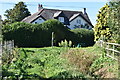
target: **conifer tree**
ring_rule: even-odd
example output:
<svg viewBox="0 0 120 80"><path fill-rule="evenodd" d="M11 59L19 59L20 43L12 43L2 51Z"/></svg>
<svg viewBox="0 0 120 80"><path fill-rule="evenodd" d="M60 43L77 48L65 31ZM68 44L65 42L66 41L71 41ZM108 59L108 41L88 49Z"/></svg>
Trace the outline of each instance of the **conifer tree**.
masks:
<svg viewBox="0 0 120 80"><path fill-rule="evenodd" d="M27 8L26 9L27 6L23 3L25 2L19 2L17 5L16 3L13 9L6 10L4 15L5 15L7 19L5 19L3 23L5 24L8 23L18 22L25 18L26 17L31 15Z"/></svg>

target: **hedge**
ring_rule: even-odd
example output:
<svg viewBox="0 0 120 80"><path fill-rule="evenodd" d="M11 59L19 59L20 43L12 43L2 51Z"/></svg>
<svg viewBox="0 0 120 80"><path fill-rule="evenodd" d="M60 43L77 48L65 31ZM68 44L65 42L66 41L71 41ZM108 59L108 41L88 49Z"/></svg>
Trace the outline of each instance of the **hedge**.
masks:
<svg viewBox="0 0 120 80"><path fill-rule="evenodd" d="M84 29L80 28L77 28L70 31L74 32L74 41L73 41L76 47L77 46L83 46L84 47L89 46L93 46L94 44L94 34L93 30Z"/></svg>
<svg viewBox="0 0 120 80"><path fill-rule="evenodd" d="M51 46L51 40L52 32L54 32L54 45L58 45L57 43L66 38L67 37L65 37L68 32L70 32L67 27L66 27L60 22L56 20L48 20L41 24L33 24L20 22L14 23L10 25L7 25L3 27L3 39L6 40L13 40L15 41L15 45L19 47L38 47Z"/></svg>
<svg viewBox="0 0 120 80"><path fill-rule="evenodd" d="M71 40L76 47L79 44L85 43L84 47L85 46L88 46L93 45L94 41L94 38L93 31L83 29L79 29L71 30L71 31L60 22L58 20L52 19L50 20L48 20L41 24L35 24L19 22L14 23L10 25L5 25L2 30L3 30L3 40L14 40L15 44L15 46L22 47L44 47L51 46L52 31L53 33L54 31L54 46L58 46L58 43L62 41L60 40Z"/></svg>

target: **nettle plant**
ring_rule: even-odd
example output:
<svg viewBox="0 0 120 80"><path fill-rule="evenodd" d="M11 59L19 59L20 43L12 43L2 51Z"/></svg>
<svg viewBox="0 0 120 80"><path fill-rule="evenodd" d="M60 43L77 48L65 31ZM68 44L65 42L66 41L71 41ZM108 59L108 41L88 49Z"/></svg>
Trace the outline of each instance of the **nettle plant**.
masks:
<svg viewBox="0 0 120 80"><path fill-rule="evenodd" d="M63 42L63 40L59 43L57 44L61 47L72 47L72 41L67 41L66 38Z"/></svg>

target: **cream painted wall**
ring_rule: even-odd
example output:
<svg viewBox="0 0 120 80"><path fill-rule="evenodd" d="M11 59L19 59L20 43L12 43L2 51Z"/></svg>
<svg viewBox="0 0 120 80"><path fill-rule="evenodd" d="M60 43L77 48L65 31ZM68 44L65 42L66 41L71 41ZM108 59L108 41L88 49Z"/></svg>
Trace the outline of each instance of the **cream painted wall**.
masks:
<svg viewBox="0 0 120 80"><path fill-rule="evenodd" d="M74 28L76 24L76 26L83 24L81 25L85 25L87 23L89 25L89 29L92 29L92 25L91 27L81 16L78 16L77 18L70 22L70 25L68 27L71 29L76 29ZM38 19L31 23L33 24L40 24L44 22L45 20L43 18L39 17ZM77 23L77 20L81 20L81 24ZM80 26L79 28L81 28ZM36 23L36 22L37 22L38 23Z"/></svg>
<svg viewBox="0 0 120 80"><path fill-rule="evenodd" d="M71 29L74 29L75 25L78 26L79 26L80 29L82 27L78 25L82 25L80 24L85 25L87 23L89 25L89 29L92 29L92 25L91 27L81 16L78 16L78 17L74 19L74 20L70 22L70 26L67 26ZM81 20L81 24L77 23L77 20Z"/></svg>

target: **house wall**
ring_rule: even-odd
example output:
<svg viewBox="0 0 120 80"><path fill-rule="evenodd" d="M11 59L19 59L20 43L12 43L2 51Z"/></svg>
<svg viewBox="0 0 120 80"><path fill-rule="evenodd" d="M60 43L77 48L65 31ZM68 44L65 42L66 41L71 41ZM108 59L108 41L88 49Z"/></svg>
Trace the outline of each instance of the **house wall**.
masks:
<svg viewBox="0 0 120 80"><path fill-rule="evenodd" d="M33 22L31 23L34 24L40 24L44 22L45 20L42 18L40 17Z"/></svg>
<svg viewBox="0 0 120 80"><path fill-rule="evenodd" d="M76 18L72 21L71 21L69 26L68 27L68 28L72 29L79 28L83 28L79 25L85 25L87 23L88 25L90 27L85 29L92 29L92 26L90 25L80 16L79 16ZM34 24L40 24L44 22L45 20L41 17L40 17L33 22L31 23ZM76 20L81 20L81 23L80 24L76 22L78 21ZM77 26L77 27L76 28L76 26Z"/></svg>
<svg viewBox="0 0 120 80"><path fill-rule="evenodd" d="M79 26L76 28L81 28L81 26L80 25L85 25L87 23L88 25L90 27L85 29L92 29L92 26L90 25L80 16L78 16L78 17L71 21L69 26L67 26L71 29L75 29L76 27L74 26ZM81 24L77 23L77 20L81 20L81 23L79 23Z"/></svg>

